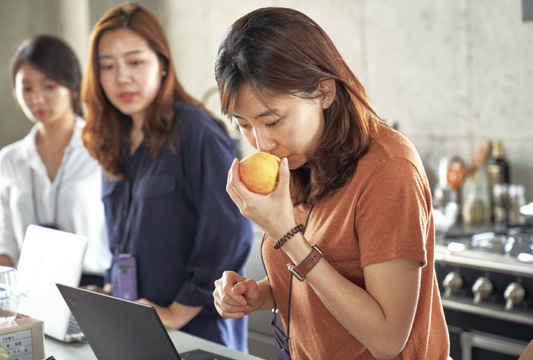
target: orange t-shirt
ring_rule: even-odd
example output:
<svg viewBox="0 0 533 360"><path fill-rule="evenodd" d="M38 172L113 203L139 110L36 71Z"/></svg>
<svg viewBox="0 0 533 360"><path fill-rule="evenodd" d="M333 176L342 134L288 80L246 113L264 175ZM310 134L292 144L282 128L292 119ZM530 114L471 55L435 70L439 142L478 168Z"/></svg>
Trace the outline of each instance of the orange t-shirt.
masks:
<svg viewBox="0 0 533 360"><path fill-rule="evenodd" d="M368 153L359 161L356 173L348 183L332 196L315 205L309 218L305 236L310 243L318 246L329 263L346 278L365 289L363 267L399 258L403 258L420 262L422 267L419 299L411 332L406 346L396 359L447 359L449 352L449 340L434 267L434 245L435 239L430 188L421 160L413 145L401 134L385 126L380 125L379 132L373 135ZM306 281L301 283L294 278L292 285L290 324L290 351L293 359L374 359L371 353L338 322L326 308ZM272 246L276 240L267 236L261 250L276 302L286 328L287 322L290 274L285 266L291 259L281 251L275 250ZM295 208L296 223L305 223L310 206L300 206ZM365 311L365 309L353 309L353 311Z"/></svg>

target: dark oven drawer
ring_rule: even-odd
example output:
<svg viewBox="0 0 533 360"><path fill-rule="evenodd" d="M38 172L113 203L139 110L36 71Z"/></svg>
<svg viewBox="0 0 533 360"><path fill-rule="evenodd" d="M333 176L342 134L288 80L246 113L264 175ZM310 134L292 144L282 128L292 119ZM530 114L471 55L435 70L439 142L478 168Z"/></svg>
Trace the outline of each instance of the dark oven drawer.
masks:
<svg viewBox="0 0 533 360"><path fill-rule="evenodd" d="M514 322L509 320L512 318L509 313L506 319L498 318L466 311L460 311L456 308L450 308L451 304L456 304L452 301L446 299L444 310L447 322L451 345L450 350L451 357L455 360L516 360L524 350L531 339L532 333L532 325L526 320L523 322Z"/></svg>
<svg viewBox="0 0 533 360"><path fill-rule="evenodd" d="M461 360L485 360L489 359L494 360L516 360L522 353L526 347L527 343L511 339L504 338L482 333L462 332L460 336L461 348Z"/></svg>

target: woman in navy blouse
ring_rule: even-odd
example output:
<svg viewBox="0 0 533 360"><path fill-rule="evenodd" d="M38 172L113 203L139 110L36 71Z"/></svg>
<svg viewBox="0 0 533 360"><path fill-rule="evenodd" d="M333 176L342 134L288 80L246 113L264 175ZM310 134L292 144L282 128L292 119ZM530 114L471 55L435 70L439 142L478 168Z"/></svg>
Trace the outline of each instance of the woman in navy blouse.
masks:
<svg viewBox="0 0 533 360"><path fill-rule="evenodd" d="M113 8L99 20L92 31L90 41L88 72L83 84L82 96L87 106L87 124L83 132L84 144L104 169L103 194L110 245L114 258L109 282L101 291L154 306L166 328L177 329L223 344L241 351L247 351L247 323L243 318L238 321L220 318L214 307L212 294L215 282L227 268L242 273L253 239L251 224L242 216L225 191L227 174L235 155L235 147L223 124L213 118L200 103L186 93L176 76L167 39L162 26L146 8L134 3Z"/></svg>

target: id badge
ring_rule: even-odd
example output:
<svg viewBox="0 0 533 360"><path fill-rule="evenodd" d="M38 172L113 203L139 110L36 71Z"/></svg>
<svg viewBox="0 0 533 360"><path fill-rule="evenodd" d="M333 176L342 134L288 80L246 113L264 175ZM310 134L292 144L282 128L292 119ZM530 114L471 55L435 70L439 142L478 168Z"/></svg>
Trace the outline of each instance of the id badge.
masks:
<svg viewBox="0 0 533 360"><path fill-rule="evenodd" d="M115 296L127 300L134 301L138 299L137 292L137 283L136 264L136 260L134 256L130 254L120 254L115 264L116 268L116 275L117 283L116 281L117 288L115 291Z"/></svg>

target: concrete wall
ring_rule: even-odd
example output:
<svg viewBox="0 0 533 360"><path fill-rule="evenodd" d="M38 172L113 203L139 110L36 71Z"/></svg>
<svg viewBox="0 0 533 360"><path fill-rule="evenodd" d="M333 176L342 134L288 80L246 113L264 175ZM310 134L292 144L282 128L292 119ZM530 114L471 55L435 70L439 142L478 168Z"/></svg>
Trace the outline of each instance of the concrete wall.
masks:
<svg viewBox="0 0 533 360"><path fill-rule="evenodd" d="M430 180L434 183L437 162L444 155L459 155L468 163L481 139L503 139L512 170L513 182L526 184L526 199L533 202L533 100L533 21L522 21L522 0L459 0L455 1L383 0L338 0L327 2L319 0L205 0L197 1L175 0L140 0L158 16L168 33L179 75L189 92L206 102L211 109L218 111L213 68L219 42L232 22L249 11L262 6L284 6L296 8L310 15L328 32L355 73L366 87L379 114L388 121L397 123L400 130L412 140L423 157ZM0 148L25 135L31 125L14 104L6 71L11 57L20 42L31 34L45 32L61 36L71 44L80 57L82 64L86 64L87 33L103 12L124 1L108 0L0 0L1 48L0 63L0 123Z"/></svg>

